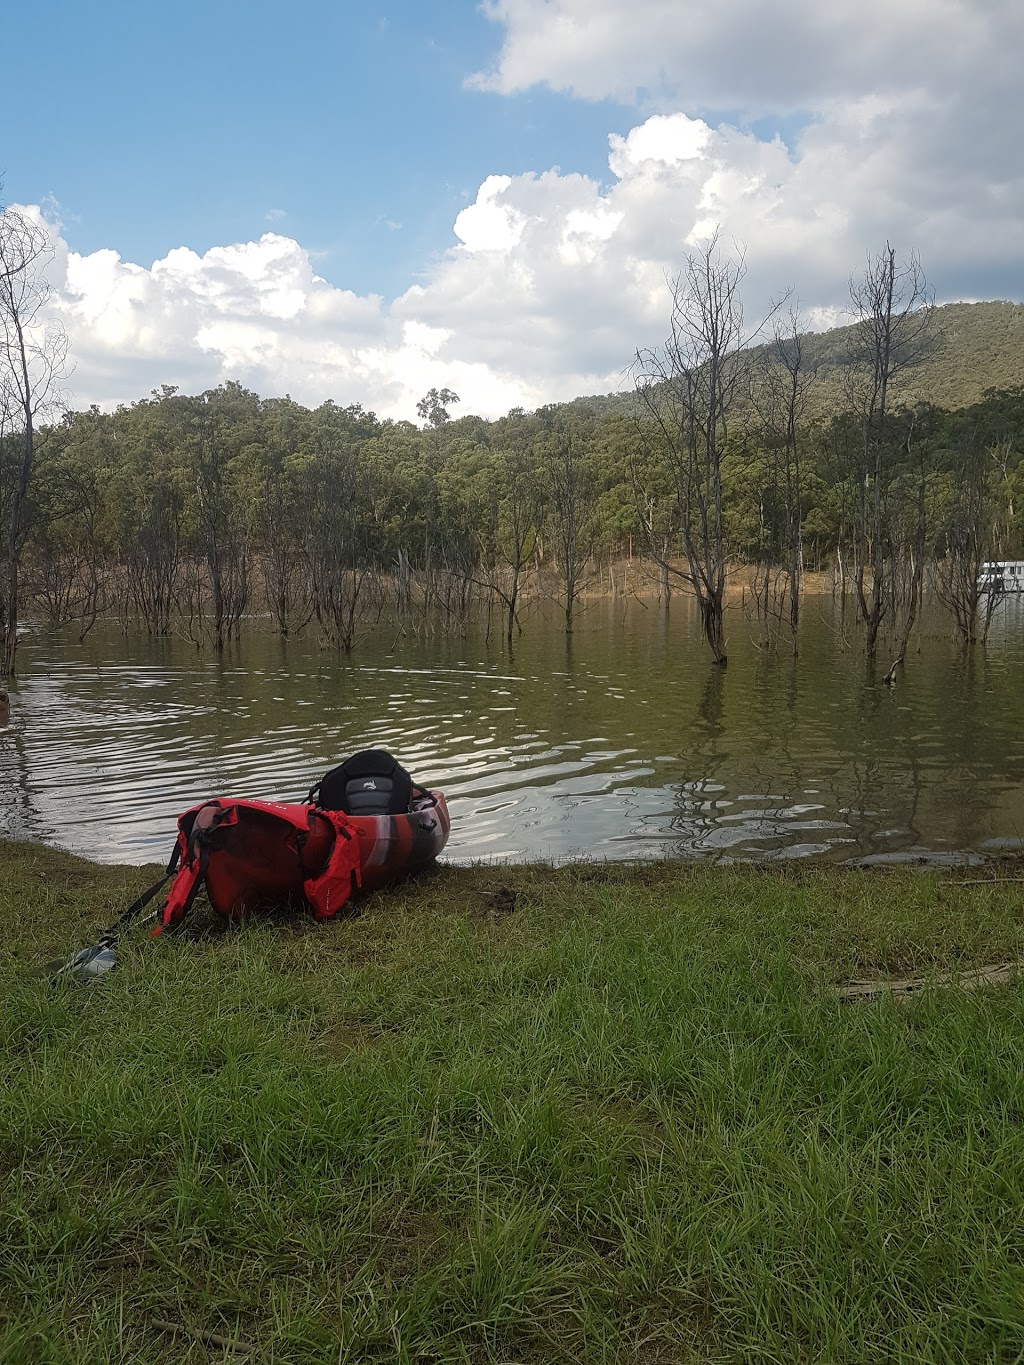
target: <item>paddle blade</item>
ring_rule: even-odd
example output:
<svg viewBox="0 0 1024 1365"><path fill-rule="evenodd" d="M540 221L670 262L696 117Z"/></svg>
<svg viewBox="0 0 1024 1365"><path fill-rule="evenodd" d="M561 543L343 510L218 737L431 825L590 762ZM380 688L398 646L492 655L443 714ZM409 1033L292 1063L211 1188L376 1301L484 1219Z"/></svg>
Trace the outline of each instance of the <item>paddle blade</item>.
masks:
<svg viewBox="0 0 1024 1365"><path fill-rule="evenodd" d="M55 981L71 980L85 982L94 980L106 974L116 966L116 956L113 947L102 943L96 943L79 951L67 959L50 964L46 973Z"/></svg>

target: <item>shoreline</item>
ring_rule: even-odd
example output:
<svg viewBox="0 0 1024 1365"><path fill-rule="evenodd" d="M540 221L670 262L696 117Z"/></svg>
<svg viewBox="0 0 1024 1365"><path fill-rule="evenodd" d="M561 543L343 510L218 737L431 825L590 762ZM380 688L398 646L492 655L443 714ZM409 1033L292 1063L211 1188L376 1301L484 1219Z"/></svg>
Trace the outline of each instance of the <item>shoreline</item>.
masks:
<svg viewBox="0 0 1024 1365"><path fill-rule="evenodd" d="M1004 850L967 861L927 862L920 858L883 862L831 862L820 858L782 859L773 861L705 859L620 859L479 863L459 863L443 859L381 888L355 897L352 916L340 915L337 923L417 897L432 909L446 908L446 902L472 910L527 898L541 891L584 902L596 892L671 892L718 884L733 891L761 883L769 887L803 887L822 894L864 895L873 884L913 890L920 885L933 885L972 901L993 892L1024 903L1024 890L1014 893L1013 886L1024 888L1024 850ZM49 902L57 888L76 893L74 902L52 924L43 916L20 916L20 929L35 925L34 937L76 921L84 927L88 914L132 900L165 867L162 861L137 864L103 862L43 843L0 836L0 864L7 877L0 889L0 911L7 901L8 915L0 914L0 923L11 917L29 885ZM256 912L240 921L225 921L205 907L196 912L203 922L227 933L286 923L294 928L317 929L307 914L282 911ZM959 961L951 948L941 960ZM1021 944L1024 949L1024 914L1021 910ZM977 960L974 967L991 965Z"/></svg>

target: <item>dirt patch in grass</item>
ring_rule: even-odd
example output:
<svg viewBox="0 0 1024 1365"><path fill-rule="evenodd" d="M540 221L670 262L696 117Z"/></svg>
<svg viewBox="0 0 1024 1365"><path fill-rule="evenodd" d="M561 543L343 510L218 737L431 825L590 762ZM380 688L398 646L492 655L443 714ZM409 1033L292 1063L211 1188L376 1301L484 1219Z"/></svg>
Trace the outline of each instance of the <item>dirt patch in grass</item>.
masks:
<svg viewBox="0 0 1024 1365"><path fill-rule="evenodd" d="M333 1024L312 1041L316 1051L326 1056L333 1061L347 1061L355 1054L362 1053L378 1045L386 1035L386 1031L362 1021L341 1020Z"/></svg>

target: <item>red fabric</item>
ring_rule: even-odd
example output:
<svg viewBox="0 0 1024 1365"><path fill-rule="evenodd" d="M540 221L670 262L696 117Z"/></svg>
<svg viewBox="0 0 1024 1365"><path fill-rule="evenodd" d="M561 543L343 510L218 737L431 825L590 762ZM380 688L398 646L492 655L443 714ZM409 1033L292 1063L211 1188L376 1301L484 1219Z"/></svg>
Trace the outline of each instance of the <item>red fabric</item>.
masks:
<svg viewBox="0 0 1024 1365"><path fill-rule="evenodd" d="M327 812L305 805L219 798L184 812L178 819L178 842L183 860L158 919L161 928L174 926L185 916L202 880L213 908L224 916L238 916L262 903L282 903L290 899L308 902L318 920L335 915L360 885L359 844L349 818L339 812Z"/></svg>
<svg viewBox="0 0 1024 1365"><path fill-rule="evenodd" d="M181 864L154 931L180 923L202 885L216 911L227 917L239 916L263 903L306 902L318 921L334 916L356 889L372 890L433 861L445 846L451 826L443 793L435 792L415 803L410 813L391 816L350 816L308 805L221 798L191 808L178 818L178 842Z"/></svg>

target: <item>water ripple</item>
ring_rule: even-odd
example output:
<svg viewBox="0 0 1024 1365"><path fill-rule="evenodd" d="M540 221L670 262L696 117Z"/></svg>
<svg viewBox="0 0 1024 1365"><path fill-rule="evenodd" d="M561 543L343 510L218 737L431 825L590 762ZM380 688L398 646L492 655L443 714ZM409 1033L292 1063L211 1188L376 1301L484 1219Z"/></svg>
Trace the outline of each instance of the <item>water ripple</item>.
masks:
<svg viewBox="0 0 1024 1365"><path fill-rule="evenodd" d="M739 630L727 672L711 669L699 643L699 625L673 604L672 618L656 611L617 612L567 644L555 621L532 620L514 658L477 640L404 641L378 662L324 654L305 643L254 636L220 662L172 641L125 641L117 631L98 628L83 646L38 632L25 642L10 724L0 730L0 831L49 840L102 859L136 861L165 856L178 811L214 793L300 799L325 770L362 746L391 748L421 782L445 788L453 816L451 858L690 857L937 859L1020 845L1024 829L1024 738L1016 721L1024 632L1009 613L985 653L964 665L939 632L923 635L921 652L894 692L880 687L861 659L835 653L830 623L810 619L798 662L756 650Z"/></svg>

